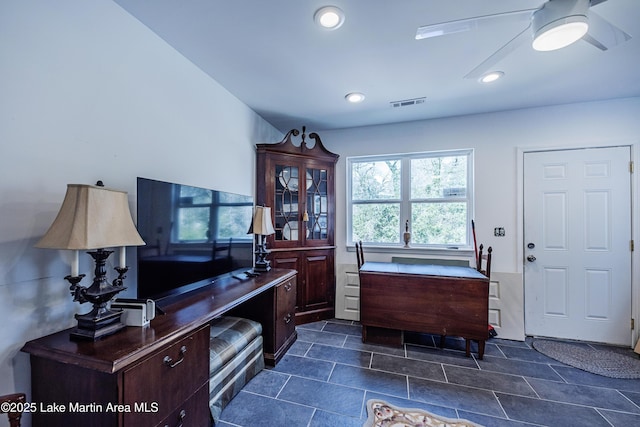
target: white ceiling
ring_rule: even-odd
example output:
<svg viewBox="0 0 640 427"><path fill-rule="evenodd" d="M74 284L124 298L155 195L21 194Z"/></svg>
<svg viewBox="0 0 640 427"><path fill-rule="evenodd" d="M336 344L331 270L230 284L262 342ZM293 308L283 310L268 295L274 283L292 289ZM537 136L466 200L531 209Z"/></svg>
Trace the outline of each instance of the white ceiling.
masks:
<svg viewBox="0 0 640 427"><path fill-rule="evenodd" d="M636 96L640 96L640 0L608 0L590 9L631 35L632 39L604 52L583 41L554 52L536 52L526 43L493 67L505 73L504 79L485 86L464 76L522 30L524 24L507 22L482 29L423 40L415 40L416 28L424 25L508 11L540 7L545 0L325 0L113 0L282 132L305 125L312 131L399 122L567 103ZM345 23L337 30L325 31L314 24L313 13L323 5L336 5L346 13ZM392 109L390 102L426 96L424 104ZM343 97L351 91L363 92L367 98L360 104L348 104Z"/></svg>

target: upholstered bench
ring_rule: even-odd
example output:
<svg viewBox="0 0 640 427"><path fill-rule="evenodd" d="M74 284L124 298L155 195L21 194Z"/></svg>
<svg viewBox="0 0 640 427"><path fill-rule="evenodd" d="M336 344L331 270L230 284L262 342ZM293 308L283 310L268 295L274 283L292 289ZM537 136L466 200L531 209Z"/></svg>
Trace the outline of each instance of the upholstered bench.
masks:
<svg viewBox="0 0 640 427"><path fill-rule="evenodd" d="M214 422L218 421L221 412L228 403L242 388L245 384L264 368L262 329L262 325L254 321L237 317L225 316L212 320L210 331L210 369L209 386L210 396L209 405Z"/></svg>

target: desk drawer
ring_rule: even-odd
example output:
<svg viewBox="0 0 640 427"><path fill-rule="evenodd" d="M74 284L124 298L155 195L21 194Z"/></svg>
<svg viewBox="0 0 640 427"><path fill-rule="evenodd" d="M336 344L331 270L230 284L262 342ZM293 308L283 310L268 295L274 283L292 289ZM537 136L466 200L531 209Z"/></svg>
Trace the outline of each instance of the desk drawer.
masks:
<svg viewBox="0 0 640 427"><path fill-rule="evenodd" d="M158 427L176 427L181 426L206 427L211 426L209 404L208 396L209 398L208 386L204 385L193 395L186 401L179 405L177 409L158 424Z"/></svg>
<svg viewBox="0 0 640 427"><path fill-rule="evenodd" d="M209 329L208 325L190 335L175 342L169 344L151 356L124 372L123 380L124 384L124 390L123 403L131 408L131 412L124 413L124 425L129 426L155 425L167 417L173 412L208 381L209 345Z"/></svg>
<svg viewBox="0 0 640 427"><path fill-rule="evenodd" d="M296 286L296 279L292 278L276 286L276 338L275 347L280 348L295 330L295 320Z"/></svg>

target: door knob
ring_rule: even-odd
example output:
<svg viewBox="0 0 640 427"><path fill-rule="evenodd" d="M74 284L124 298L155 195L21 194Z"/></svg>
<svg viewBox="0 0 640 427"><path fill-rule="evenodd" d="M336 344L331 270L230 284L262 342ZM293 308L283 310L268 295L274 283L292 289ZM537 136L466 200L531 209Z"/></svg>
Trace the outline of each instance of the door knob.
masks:
<svg viewBox="0 0 640 427"><path fill-rule="evenodd" d="M528 257L527 255L527 260L530 262L534 262L536 259L537 258L533 255L529 255Z"/></svg>

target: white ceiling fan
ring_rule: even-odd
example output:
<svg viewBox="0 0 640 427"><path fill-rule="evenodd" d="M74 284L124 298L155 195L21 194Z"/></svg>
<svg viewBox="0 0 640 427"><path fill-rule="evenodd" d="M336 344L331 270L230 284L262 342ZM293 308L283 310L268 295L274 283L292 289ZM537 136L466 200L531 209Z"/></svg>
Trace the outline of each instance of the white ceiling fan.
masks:
<svg viewBox="0 0 640 427"><path fill-rule="evenodd" d="M608 0L548 0L540 8L520 10L451 21L418 27L416 35L417 40L435 37L487 27L499 21L509 20L513 22L520 22L528 24L523 30L475 68L468 73L464 78L480 78L496 64L529 39L534 49L544 51L559 49L581 39L602 50L606 50L611 47L629 40L631 36L589 9Z"/></svg>

